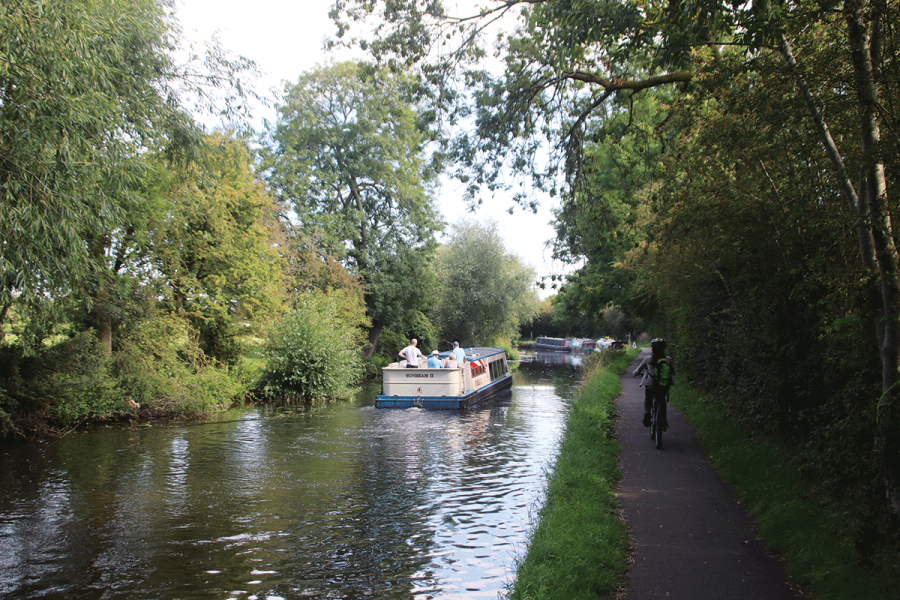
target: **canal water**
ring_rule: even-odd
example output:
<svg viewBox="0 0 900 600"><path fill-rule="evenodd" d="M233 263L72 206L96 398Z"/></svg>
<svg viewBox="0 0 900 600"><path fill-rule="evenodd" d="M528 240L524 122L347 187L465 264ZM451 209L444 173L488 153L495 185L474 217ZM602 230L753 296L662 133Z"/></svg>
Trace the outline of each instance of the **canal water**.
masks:
<svg viewBox="0 0 900 600"><path fill-rule="evenodd" d="M564 424L569 402L579 377L573 358L544 353L526 357L515 368L513 390L467 412L374 409L374 388L362 393L354 402L311 408L261 406L200 423L174 423L76 432L60 440L0 448L0 598L257 599L332 598L339 599L502 598L514 578L516 561L523 557Z"/></svg>

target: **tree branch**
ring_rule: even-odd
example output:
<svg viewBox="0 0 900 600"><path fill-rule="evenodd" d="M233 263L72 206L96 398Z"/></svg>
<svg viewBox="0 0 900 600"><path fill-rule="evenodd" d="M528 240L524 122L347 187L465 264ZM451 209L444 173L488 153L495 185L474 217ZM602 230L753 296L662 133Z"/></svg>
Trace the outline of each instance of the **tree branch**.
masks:
<svg viewBox="0 0 900 600"><path fill-rule="evenodd" d="M596 84L611 92L622 90L630 90L636 92L646 89L674 83L692 81L693 73L683 71L650 77L642 80L610 79L590 73L575 71L562 73L564 78L580 81L591 84Z"/></svg>

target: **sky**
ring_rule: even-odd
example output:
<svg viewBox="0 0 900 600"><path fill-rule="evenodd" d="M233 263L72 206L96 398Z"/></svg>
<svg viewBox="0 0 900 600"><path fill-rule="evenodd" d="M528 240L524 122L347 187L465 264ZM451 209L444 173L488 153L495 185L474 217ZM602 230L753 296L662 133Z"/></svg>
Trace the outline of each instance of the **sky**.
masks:
<svg viewBox="0 0 900 600"><path fill-rule="evenodd" d="M176 0L176 15L183 29L186 42L202 47L203 42L217 35L224 49L255 61L263 75L257 84L258 91L283 90L285 81L293 82L304 72L320 64L354 57L346 51L341 54L326 53L322 48L324 39L334 33L335 29L327 14L334 0ZM506 197L487 198L474 216L465 211L461 185L448 181L439 189L437 201L447 222L453 224L461 218L492 219L497 222L506 248L536 270L539 278L563 272L565 267L551 258L551 250L544 244L556 236L552 224L552 201L549 197L541 200L537 214L517 208L512 215L508 212L513 203ZM275 122L275 108L259 105L254 124L259 129L264 121ZM549 288L538 293L543 298L553 293Z"/></svg>

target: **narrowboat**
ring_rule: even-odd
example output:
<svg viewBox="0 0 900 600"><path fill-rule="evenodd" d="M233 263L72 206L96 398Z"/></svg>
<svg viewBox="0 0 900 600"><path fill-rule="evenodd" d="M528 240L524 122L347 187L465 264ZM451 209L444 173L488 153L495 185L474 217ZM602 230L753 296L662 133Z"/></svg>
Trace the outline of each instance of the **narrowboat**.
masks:
<svg viewBox="0 0 900 600"><path fill-rule="evenodd" d="M571 351L573 346L572 341L567 339L539 336L535 342L535 348L541 350L552 350Z"/></svg>
<svg viewBox="0 0 900 600"><path fill-rule="evenodd" d="M619 351L624 350L627 345L626 341L619 340L615 340L608 338L602 338L597 340L595 350L599 352L605 349Z"/></svg>
<svg viewBox="0 0 900 600"><path fill-rule="evenodd" d="M426 368L426 360L421 360L418 368L407 368L405 360L393 363L382 369L383 381L382 393L376 396L376 408L407 408L415 406L430 409L465 409L511 387L512 380L505 351L499 348L478 347L465 349L466 363L458 368ZM442 365L446 365L449 351L439 355Z"/></svg>
<svg viewBox="0 0 900 600"><path fill-rule="evenodd" d="M572 350L579 350L590 351L596 348L597 343L593 340L584 338L574 338L571 340Z"/></svg>

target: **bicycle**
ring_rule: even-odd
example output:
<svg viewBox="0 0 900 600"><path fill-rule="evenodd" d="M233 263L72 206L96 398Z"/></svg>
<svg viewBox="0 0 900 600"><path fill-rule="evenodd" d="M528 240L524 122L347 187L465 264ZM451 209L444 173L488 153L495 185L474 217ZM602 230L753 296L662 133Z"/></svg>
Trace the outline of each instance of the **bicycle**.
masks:
<svg viewBox="0 0 900 600"><path fill-rule="evenodd" d="M654 440L656 449L661 449L662 438L662 434L667 428L665 407L661 405L659 398L654 394L651 412L651 440ZM666 390L665 403L667 404L669 399L668 390Z"/></svg>

